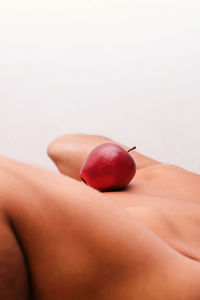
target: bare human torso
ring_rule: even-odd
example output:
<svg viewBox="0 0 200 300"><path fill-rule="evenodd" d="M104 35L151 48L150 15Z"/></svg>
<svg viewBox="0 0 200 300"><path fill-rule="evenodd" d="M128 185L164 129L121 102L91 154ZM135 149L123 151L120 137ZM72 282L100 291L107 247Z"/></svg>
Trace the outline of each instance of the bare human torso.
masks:
<svg viewBox="0 0 200 300"><path fill-rule="evenodd" d="M174 166L161 164L135 153L134 155L138 167L136 177L126 190L117 192L101 193L65 176L17 163L4 158L0 159L1 226L3 234L2 238L7 246L6 252L2 243L0 249L0 262L7 252L14 253L17 260L8 260L7 266L11 269L15 279L20 269L20 276L13 289L17 290L11 295L2 282L0 299L28 299L28 285L31 292L31 299L37 300L72 299L82 300L87 299L115 299L124 300L139 299L196 300L200 298L199 280L200 276L200 240L199 236L200 230L200 193L199 189L200 181L199 176ZM75 135L62 138L55 141L48 149L49 154L56 163L60 171L66 175L79 179L79 169L86 156L95 145L107 141L107 139L93 136ZM5 279L3 271L0 276ZM8 274L9 281L12 276Z"/></svg>
<svg viewBox="0 0 200 300"><path fill-rule="evenodd" d="M143 156L137 153L132 153L133 156L137 163L137 170L136 175L131 183L126 190L115 192L110 192L106 195L128 210L132 214L137 217L154 232L173 248L185 255L196 260L200 261L200 176L176 166L161 163ZM56 140L50 146L54 148L49 151L57 166L62 173L73 177L80 180L79 169L89 151L96 145L105 142L113 142L103 137L82 135L73 135L71 136L64 136ZM81 162L76 158L81 156Z"/></svg>
<svg viewBox="0 0 200 300"><path fill-rule="evenodd" d="M127 191L115 193L111 193L108 195L121 205L126 207L135 217L137 217L155 233L173 248L184 255L200 262L200 176L197 175L172 165L157 164L147 168L143 168L138 170L135 178L127 190Z"/></svg>

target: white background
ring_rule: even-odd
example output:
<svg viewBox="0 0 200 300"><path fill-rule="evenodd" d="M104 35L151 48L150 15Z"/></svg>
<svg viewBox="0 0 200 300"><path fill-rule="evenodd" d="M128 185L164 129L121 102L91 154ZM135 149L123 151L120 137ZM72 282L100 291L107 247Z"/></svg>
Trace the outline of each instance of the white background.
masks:
<svg viewBox="0 0 200 300"><path fill-rule="evenodd" d="M130 146L137 145L138 151L162 161L179 165L187 169L200 173L200 32L200 0L75 0L71 1L33 0L1 0L0 5L0 153L16 159L46 167L53 168L52 164L46 155L46 149L49 142L57 136L66 133L96 133L108 136Z"/></svg>

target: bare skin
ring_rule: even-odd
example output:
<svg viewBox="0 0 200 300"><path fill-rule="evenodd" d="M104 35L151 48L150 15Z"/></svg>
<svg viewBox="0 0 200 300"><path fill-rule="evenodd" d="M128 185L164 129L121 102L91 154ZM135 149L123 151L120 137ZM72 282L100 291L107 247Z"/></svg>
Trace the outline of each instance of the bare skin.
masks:
<svg viewBox="0 0 200 300"><path fill-rule="evenodd" d="M138 167L136 176L128 188L120 192L101 193L72 178L79 179L79 173L81 165L92 148L108 140L104 137L81 135L67 135L56 140L48 147L48 153L55 162L63 175L15 162L0 156L0 218L1 226L4 230L3 242L0 247L0 270L5 269L4 261L8 261L6 268L8 278L15 277L17 284L10 289L6 284L1 284L6 275L0 271L0 299L14 300L18 299L55 300L114 299L125 300L136 299L140 300L185 299L196 300L200 298L199 278L200 274L200 223L199 214L200 190L199 192L200 181L199 176L174 166L162 164L136 153L132 153ZM10 255L3 257L7 253L16 253L17 260L9 261ZM6 252L2 250L6 244Z"/></svg>

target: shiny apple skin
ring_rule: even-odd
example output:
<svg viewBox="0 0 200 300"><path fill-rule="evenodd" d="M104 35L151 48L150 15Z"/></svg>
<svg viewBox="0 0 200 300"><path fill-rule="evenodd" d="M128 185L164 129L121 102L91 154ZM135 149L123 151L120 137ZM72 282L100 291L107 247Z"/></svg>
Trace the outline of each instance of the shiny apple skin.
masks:
<svg viewBox="0 0 200 300"><path fill-rule="evenodd" d="M105 191L118 190L123 188L128 185L135 175L136 171L136 165L134 160L132 156L125 150L120 146L116 144L110 143L105 143L98 146L91 151L83 165L80 172L81 179L90 186L100 191Z"/></svg>

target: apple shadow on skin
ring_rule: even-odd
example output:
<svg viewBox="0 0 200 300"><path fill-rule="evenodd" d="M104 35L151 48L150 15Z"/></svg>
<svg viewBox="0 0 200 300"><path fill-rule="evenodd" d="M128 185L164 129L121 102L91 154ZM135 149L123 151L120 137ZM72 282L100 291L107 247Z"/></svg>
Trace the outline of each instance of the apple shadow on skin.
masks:
<svg viewBox="0 0 200 300"><path fill-rule="evenodd" d="M128 191L134 188L135 187L129 185L118 189L112 189L108 191L101 191L102 193L117 192Z"/></svg>

